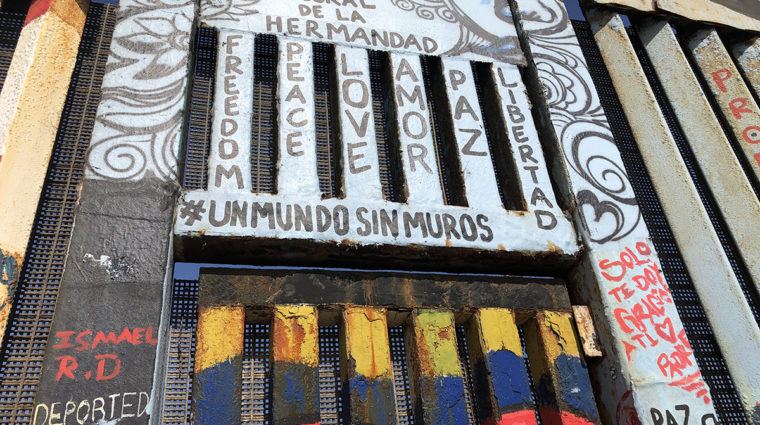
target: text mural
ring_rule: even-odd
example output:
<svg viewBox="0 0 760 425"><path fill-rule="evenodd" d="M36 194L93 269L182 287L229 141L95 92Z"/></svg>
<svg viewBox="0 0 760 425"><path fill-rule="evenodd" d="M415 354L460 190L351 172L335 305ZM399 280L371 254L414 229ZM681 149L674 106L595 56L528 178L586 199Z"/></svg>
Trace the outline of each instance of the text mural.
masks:
<svg viewBox="0 0 760 425"><path fill-rule="evenodd" d="M495 62L483 69L491 75L478 82L468 58L516 63L519 54L508 8L500 9L491 2L362 0L278 2L263 1L203 3L201 14L206 24L217 26L218 36L215 91L206 190L184 191L179 202L174 232L192 243L193 237L221 237L230 236L328 241L351 245L416 245L483 249L533 254L540 251L572 256L578 249L571 223L557 205L520 72L514 64ZM250 178L252 77L254 73L255 32L278 32L277 93L278 146L275 194L252 193ZM334 128L340 135L336 149L340 158L342 198L322 198L317 172L313 54L311 41L335 41L334 57ZM398 152L405 202L394 202L384 199L381 174L374 102L368 50L362 47L391 50L388 59L390 87L389 106L395 108L387 127L398 142ZM441 173L444 160L461 176L461 205L445 204ZM511 201L519 210L505 208L494 163L506 161L514 164L514 176L506 176L518 195ZM419 40L398 48L371 41L415 26L416 19L426 35L404 35L405 40ZM362 44L353 39L336 40L337 24L368 34L370 40ZM419 53L444 54L432 77L424 74ZM452 162L439 155L435 131L449 131ZM494 96L496 113L481 109L477 83ZM486 120L500 121L509 138L488 139ZM425 78L440 80L440 93L429 93ZM431 98L437 96L438 118L433 118ZM474 49L478 43L495 48L491 51ZM510 144L504 150L494 150L495 143ZM477 25L468 17L478 15ZM435 44L424 41L431 36Z"/></svg>

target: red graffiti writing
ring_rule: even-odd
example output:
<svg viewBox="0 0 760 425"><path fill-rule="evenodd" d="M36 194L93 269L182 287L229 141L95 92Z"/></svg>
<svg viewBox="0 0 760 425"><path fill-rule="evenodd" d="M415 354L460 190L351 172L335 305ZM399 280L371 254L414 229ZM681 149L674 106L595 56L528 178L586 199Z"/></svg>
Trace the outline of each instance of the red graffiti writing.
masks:
<svg viewBox="0 0 760 425"><path fill-rule="evenodd" d="M742 119L745 114L750 114L752 119L757 120L757 114L751 109L747 107L748 99L743 97L737 97L732 99L728 103L729 109L733 117L738 120ZM726 82L734 75L729 69L720 69L711 73L713 80L721 92L728 93ZM753 144L760 143L760 126L756 125L748 125L741 132L743 140L747 143ZM760 154L755 154L754 157L758 165L760 165Z"/></svg>
<svg viewBox="0 0 760 425"><path fill-rule="evenodd" d="M135 346L143 344L155 345L159 342L154 335L153 327L137 328L124 328L120 333L114 332L105 332L101 331L96 333L89 329L80 332L70 331L64 331L56 332L57 343L52 348L58 350L74 349L75 352L92 351L99 347L101 348L123 344ZM96 381L103 381L110 380L118 376L121 370L121 361L118 355L109 353L96 354L92 357L97 361L94 377ZM64 378L70 380L76 380L81 365L75 356L69 354L56 357L58 364L58 370L56 374L56 382ZM93 375L93 370L87 370L80 375L89 381Z"/></svg>
<svg viewBox="0 0 760 425"><path fill-rule="evenodd" d="M627 247L614 258L601 260L598 264L601 274L612 286L606 291L619 305L612 309L616 323L628 339L622 341L628 361L631 361L633 353L638 350L655 350L657 366L664 377L676 382L690 372L695 364L692 350L681 325L675 326L672 317L677 317L674 309L672 297L652 250L646 242L637 242L633 248ZM710 402L709 397L703 398L706 404Z"/></svg>

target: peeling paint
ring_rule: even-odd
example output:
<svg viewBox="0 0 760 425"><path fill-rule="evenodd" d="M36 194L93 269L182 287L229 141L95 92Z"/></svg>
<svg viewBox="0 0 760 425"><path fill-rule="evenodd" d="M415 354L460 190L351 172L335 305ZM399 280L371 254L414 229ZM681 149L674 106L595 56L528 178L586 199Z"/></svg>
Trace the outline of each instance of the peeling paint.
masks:
<svg viewBox="0 0 760 425"><path fill-rule="evenodd" d="M315 306L301 305L279 305L274 308L273 334L273 357L275 361L291 362L304 364L310 367L316 367L318 363L318 347L317 312Z"/></svg>

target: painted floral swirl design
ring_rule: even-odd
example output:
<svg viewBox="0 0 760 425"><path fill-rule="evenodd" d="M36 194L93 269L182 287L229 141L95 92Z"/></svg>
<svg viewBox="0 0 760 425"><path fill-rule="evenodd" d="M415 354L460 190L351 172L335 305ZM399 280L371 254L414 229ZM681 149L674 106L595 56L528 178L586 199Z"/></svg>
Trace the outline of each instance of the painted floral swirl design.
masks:
<svg viewBox="0 0 760 425"><path fill-rule="evenodd" d="M600 244L625 238L643 225L635 195L587 68L586 63L565 10L560 0L518 1L522 14L522 24L530 45L554 129L560 142L571 179L582 221L592 242Z"/></svg>
<svg viewBox="0 0 760 425"><path fill-rule="evenodd" d="M187 70L194 5L193 0L164 0L160 1L138 0L122 0L119 12L119 19L114 32L102 88L101 102L98 108L92 142L88 154L88 177L118 180L139 180L150 174L167 181L176 178L181 128L187 82Z"/></svg>

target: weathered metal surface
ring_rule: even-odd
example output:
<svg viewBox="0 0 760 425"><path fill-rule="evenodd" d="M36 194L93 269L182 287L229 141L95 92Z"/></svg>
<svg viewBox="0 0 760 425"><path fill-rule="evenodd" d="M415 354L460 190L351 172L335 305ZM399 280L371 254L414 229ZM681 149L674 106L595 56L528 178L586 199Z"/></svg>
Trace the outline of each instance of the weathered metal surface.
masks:
<svg viewBox="0 0 760 425"><path fill-rule="evenodd" d="M228 30L220 30L218 36L218 46L216 70L215 91L217 99L214 103L208 162L209 190L218 191L251 191L251 168L250 164L251 148L251 122L253 98L254 44L254 33Z"/></svg>
<svg viewBox="0 0 760 425"><path fill-rule="evenodd" d="M539 96L533 99L538 108L544 146L555 160L553 171L565 203L572 206L573 215L587 251L570 276L578 302L589 305L606 356L591 368L599 391L597 392L603 422L645 421L655 412L673 411L673 405L685 405L697 412L707 408L714 419L709 399L707 405L692 392L671 384L679 382L680 376L658 368L658 359L683 359L692 372L696 371L696 364L686 341L674 340L669 330L684 329L668 293L668 286L659 271L659 261L652 246L619 152L616 147L583 55L562 2L557 0L516 0L514 5L520 17L518 27L525 39L524 49L530 48L533 61L528 65L526 82ZM615 312L644 311L647 305L654 306L657 314L637 323L653 340L647 341L643 332L618 321ZM695 385L689 388L706 388L698 375L694 375ZM655 329L667 329L666 339L656 334ZM649 284L639 289L634 278ZM640 259L640 264L633 265L633 255Z"/></svg>
<svg viewBox="0 0 760 425"><path fill-rule="evenodd" d="M352 305L385 306L400 308L433 307L449 308L455 310L483 307L504 307L522 311L546 309L570 311L571 307L563 281L548 279L537 280L491 276L485 277L474 277L450 275L394 273L377 273L334 271L328 274L318 272L266 269L242 274L240 270L202 269L200 276L200 287L199 302L217 305L240 303L252 307L266 308L280 303L301 303L317 305L347 304Z"/></svg>
<svg viewBox="0 0 760 425"><path fill-rule="evenodd" d="M527 209L535 214L538 227L542 229L552 229L558 221L563 219L564 214L560 208L553 190L546 190L552 187L546 160L536 126L534 122L527 91L519 70L517 66L506 64L493 64L492 69L493 77L497 87L500 106L511 145L511 154L516 166L523 197L522 201Z"/></svg>
<svg viewBox="0 0 760 425"><path fill-rule="evenodd" d="M349 406L343 407L350 410L350 423L359 425L364 424L391 425L396 424L396 415L393 379L391 364L386 311L383 307L346 307L342 314L344 330L343 335L345 350L343 357L345 363L342 369L344 376L343 381L348 394Z"/></svg>
<svg viewBox="0 0 760 425"><path fill-rule="evenodd" d="M163 378L154 376L157 352L163 352L162 304L166 301L165 284L170 278L170 231L178 185L175 179L188 73L189 43L195 9L194 1L183 1L146 5L143 1L121 0L97 113L65 268L57 300L59 306L53 319L35 401L35 410L62 406L70 402L80 406L93 405L86 424L101 422L146 423L160 405L160 391L153 392L153 382L161 382ZM77 361L78 368L71 362L64 364L57 358L64 354L54 347L61 332L91 332L94 339L101 332L106 339L112 337L118 342L99 344L90 350L65 352ZM103 410L93 408L101 399L105 402ZM72 374L58 376L62 366ZM70 415L68 424L77 420Z"/></svg>
<svg viewBox="0 0 760 425"><path fill-rule="evenodd" d="M598 415L593 393L584 362L580 356L580 348L572 325L573 321L570 313L537 312L536 318L528 322L524 327L526 347L530 361L531 372L536 388L536 396L542 423L570 425L597 424L601 423Z"/></svg>
<svg viewBox="0 0 760 425"><path fill-rule="evenodd" d="M369 76L368 50L338 46L335 50L337 73L339 119L341 128L344 191L348 198L361 199L367 201L379 201L383 199L380 179L377 143L375 132L375 119L372 106L371 82ZM333 220L338 221L338 216L336 212Z"/></svg>
<svg viewBox="0 0 760 425"><path fill-rule="evenodd" d="M342 2L299 3L293 0L203 0L201 4L201 22L210 26L265 33L281 34L312 41L320 41L362 48L420 54L456 56L476 60L493 60L519 64L524 62L511 15L499 4L459 0L437 3L414 1L383 1L369 0Z"/></svg>
<svg viewBox="0 0 760 425"><path fill-rule="evenodd" d="M44 0L35 3L35 7L27 15L16 46L9 68L0 93L0 123L0 230L0 288L0 343L4 338L6 325L22 263L25 256L50 160L72 73L74 69L89 2L69 0Z"/></svg>
<svg viewBox="0 0 760 425"><path fill-rule="evenodd" d="M306 197L315 198L320 196L319 182L317 173L315 115L314 102L310 101L314 96L313 61L312 43L281 37L279 41L279 55L278 72L280 76L278 93L279 99L279 162L278 167L279 175L277 192L285 197Z"/></svg>
<svg viewBox="0 0 760 425"><path fill-rule="evenodd" d="M760 109L733 62L716 31L712 29L699 29L688 35L688 48L691 56L705 80L719 108L720 112L731 131L752 173L749 177L754 179L755 183L760 185L760 116ZM755 281L756 285L760 282Z"/></svg>
<svg viewBox="0 0 760 425"><path fill-rule="evenodd" d="M731 27L743 30L760 31L760 6L753 1L743 3L741 0L593 0L599 4L621 6L647 12L668 12L695 21L707 22Z"/></svg>
<svg viewBox="0 0 760 425"><path fill-rule="evenodd" d="M272 417L273 423L288 425L312 424L319 423L319 371L318 320L317 311L314 306L289 304L275 306L271 332L272 356Z"/></svg>
<svg viewBox="0 0 760 425"><path fill-rule="evenodd" d="M717 341L725 353L742 353L743 361L726 354L726 361L739 390L747 395L748 383L760 380L758 361L760 350L760 333L729 262L685 166L631 43L619 15L598 9L588 9L587 16L636 141L679 248L712 326ZM614 310L619 327L630 337L641 335L637 342L645 344L642 351L632 340L624 341L626 355L646 357L651 366L647 372L656 382L680 389L694 388L699 402L691 407L691 414L699 417L714 416L714 408L681 326L672 324L670 317L678 317L667 291L647 299L649 313L645 316L653 326L642 325L641 315L625 308ZM605 275L610 282L623 281L628 268L636 268L649 254L649 247L642 250L620 255L621 263L604 263ZM644 280L634 278L635 286L626 288L630 291L655 289L659 283L659 270L644 270ZM639 398L663 401L664 391L649 392L650 388L643 386L636 391ZM647 349L658 340L644 341L655 335L659 339L657 351ZM626 299L625 283L615 295ZM665 357L653 355L667 347ZM737 333L749 336L746 340L736 338ZM715 297L716 289L722 295ZM668 388L670 397L674 390ZM624 261L632 261L628 267Z"/></svg>
<svg viewBox="0 0 760 425"><path fill-rule="evenodd" d="M429 309L421 309L412 311L411 318L413 338L411 363L413 385L412 386L412 396L416 401L419 410L421 410L423 423L431 425L458 424L467 423L467 413L464 388L464 377L458 360L456 335L453 314L449 311Z"/></svg>
<svg viewBox="0 0 760 425"><path fill-rule="evenodd" d="M603 356L595 326L588 306L572 305L573 315L585 357L599 357Z"/></svg>
<svg viewBox="0 0 760 425"><path fill-rule="evenodd" d="M244 308L239 306L207 306L199 309L194 372L193 394L195 423L201 425L240 423L240 399L242 383L242 361L245 320Z"/></svg>
<svg viewBox="0 0 760 425"><path fill-rule="evenodd" d="M443 58L442 63L442 70L447 93L448 107L452 117L452 123L464 184L464 189L467 205L477 210L496 210L502 206L495 175L491 160L491 154L486 138L481 109L477 101L477 96L473 73L470 62Z"/></svg>
<svg viewBox="0 0 760 425"><path fill-rule="evenodd" d="M735 61L735 64L739 67L751 89L755 92L756 98L760 96L760 37L748 37L734 42L730 47L730 51Z"/></svg>
<svg viewBox="0 0 760 425"><path fill-rule="evenodd" d="M476 398L479 423L502 425L515 424L536 425L535 407L519 335L513 311L501 308L478 309L466 325L468 350L476 388L480 389Z"/></svg>
<svg viewBox="0 0 760 425"><path fill-rule="evenodd" d="M438 205L443 204L443 195L440 183L439 169L435 155L436 149L433 138L429 106L425 93L420 57L415 55L392 53L390 57L396 113L399 142L407 192L406 198L408 203Z"/></svg>
<svg viewBox="0 0 760 425"><path fill-rule="evenodd" d="M760 218L760 205L752 187L718 121L669 24L665 21L648 19L637 25L637 30L673 108L675 114L696 158L708 185L719 206L719 210L729 229L756 288L760 289L760 240L754 233ZM751 169L760 176L760 163L754 162ZM760 115L756 115L757 121L760 125ZM725 94L720 100L726 100Z"/></svg>

